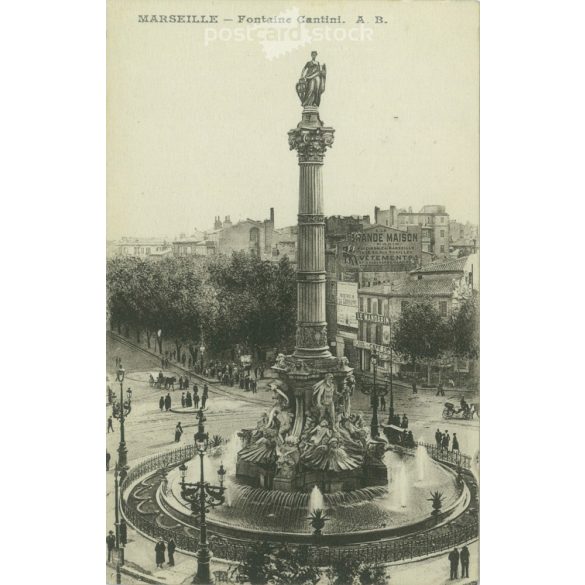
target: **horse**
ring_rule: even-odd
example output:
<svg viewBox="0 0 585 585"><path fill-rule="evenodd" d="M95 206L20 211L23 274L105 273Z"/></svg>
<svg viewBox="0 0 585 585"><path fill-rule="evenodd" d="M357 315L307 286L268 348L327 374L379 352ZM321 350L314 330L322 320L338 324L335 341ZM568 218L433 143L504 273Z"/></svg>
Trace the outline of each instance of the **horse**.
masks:
<svg viewBox="0 0 585 585"><path fill-rule="evenodd" d="M167 389L171 388L170 389L174 390L174 384L176 381L176 377L165 377L164 380L164 388Z"/></svg>

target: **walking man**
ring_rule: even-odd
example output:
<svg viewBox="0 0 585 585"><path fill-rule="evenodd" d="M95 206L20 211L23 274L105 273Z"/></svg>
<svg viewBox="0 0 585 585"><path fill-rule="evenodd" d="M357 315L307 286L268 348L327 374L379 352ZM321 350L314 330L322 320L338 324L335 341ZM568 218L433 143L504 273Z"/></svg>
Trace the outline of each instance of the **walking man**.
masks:
<svg viewBox="0 0 585 585"><path fill-rule="evenodd" d="M109 471L109 467L111 456L111 455L107 450L106 453L106 471Z"/></svg>
<svg viewBox="0 0 585 585"><path fill-rule="evenodd" d="M208 398L208 387L205 383L202 396L201 407L204 408L206 407L206 403Z"/></svg>
<svg viewBox="0 0 585 585"><path fill-rule="evenodd" d="M180 442L181 437L183 433L183 430L180 422L178 422L175 429L175 442Z"/></svg>
<svg viewBox="0 0 585 585"><path fill-rule="evenodd" d="M195 409L198 409L199 407L199 399L198 388L195 384L194 388L193 399L193 405Z"/></svg>
<svg viewBox="0 0 585 585"><path fill-rule="evenodd" d="M436 445L438 449L440 449L442 444L442 438L443 436L439 429L437 427L437 430L435 434Z"/></svg>
<svg viewBox="0 0 585 585"><path fill-rule="evenodd" d="M454 433L453 438L452 447L452 451L456 451L459 452L459 445L456 433Z"/></svg>
<svg viewBox="0 0 585 585"><path fill-rule="evenodd" d="M171 398L169 393L168 392L164 400L164 404L165 410L168 412L170 410L171 406Z"/></svg>
<svg viewBox="0 0 585 585"><path fill-rule="evenodd" d="M384 412L386 411L386 405L385 396L383 395L381 395L380 400L380 410Z"/></svg>
<svg viewBox="0 0 585 585"><path fill-rule="evenodd" d="M408 418L405 413L402 418L401 425L403 429L407 429L408 427Z"/></svg>
<svg viewBox="0 0 585 585"><path fill-rule="evenodd" d="M159 402L159 407L161 412L162 412L165 405L165 400L163 396L161 395Z"/></svg>
<svg viewBox="0 0 585 585"><path fill-rule="evenodd" d="M461 578L469 577L469 551L466 545L461 550L460 554L461 568Z"/></svg>
<svg viewBox="0 0 585 585"><path fill-rule="evenodd" d="M107 431L109 434L110 430L112 432L114 432L112 415L108 417L108 422Z"/></svg>
<svg viewBox="0 0 585 585"><path fill-rule="evenodd" d="M445 394L442 383L439 383L437 390L436 396L445 396Z"/></svg>
<svg viewBox="0 0 585 585"><path fill-rule="evenodd" d="M450 579L452 580L458 578L459 553L456 547L449 554L448 558L450 563Z"/></svg>
<svg viewBox="0 0 585 585"><path fill-rule="evenodd" d="M112 530L110 530L108 534L106 540L108 557L107 555L107 562L111 562L113 558L113 553L115 546L115 536Z"/></svg>
<svg viewBox="0 0 585 585"><path fill-rule="evenodd" d="M160 537L155 547L156 559L156 564L158 568L162 568L165 561L165 552L166 548L163 539Z"/></svg>
<svg viewBox="0 0 585 585"><path fill-rule="evenodd" d="M176 547L175 543L173 538L171 537L167 544L168 558L168 565L170 566L174 566L174 554Z"/></svg>

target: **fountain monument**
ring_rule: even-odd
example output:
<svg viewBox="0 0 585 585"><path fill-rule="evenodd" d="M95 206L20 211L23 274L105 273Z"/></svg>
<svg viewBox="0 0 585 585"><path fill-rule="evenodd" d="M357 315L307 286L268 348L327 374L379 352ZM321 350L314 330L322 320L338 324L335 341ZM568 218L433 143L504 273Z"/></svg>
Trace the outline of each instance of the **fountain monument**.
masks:
<svg viewBox="0 0 585 585"><path fill-rule="evenodd" d="M276 405L258 423L255 429L244 429L241 434L243 446L238 455L236 476L240 482L256 487L287 492L296 491L310 491L316 484L324 494L387 484L387 469L383 460L385 441L370 435L361 417L351 412L351 402L355 381L347 359L334 357L328 348L325 303L325 225L322 169L326 150L332 146L335 130L321 122L319 107L326 84L327 67L316 60L317 52L312 52L311 59L303 68L296 90L302 105L302 117L296 128L288 132L289 149L297 151L299 168L299 201L297 255L297 324L295 352L291 355L279 354L273 369L280 379L272 385Z"/></svg>

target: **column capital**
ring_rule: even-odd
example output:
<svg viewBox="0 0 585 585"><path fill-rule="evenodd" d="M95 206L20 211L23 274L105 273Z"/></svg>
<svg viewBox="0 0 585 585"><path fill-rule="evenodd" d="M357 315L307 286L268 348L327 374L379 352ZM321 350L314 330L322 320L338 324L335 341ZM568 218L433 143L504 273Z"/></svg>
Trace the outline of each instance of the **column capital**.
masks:
<svg viewBox="0 0 585 585"><path fill-rule="evenodd" d="M288 132L289 148L298 152L299 164L322 164L326 149L332 146L334 138L334 129L330 127L310 127L305 125L301 122L298 127Z"/></svg>

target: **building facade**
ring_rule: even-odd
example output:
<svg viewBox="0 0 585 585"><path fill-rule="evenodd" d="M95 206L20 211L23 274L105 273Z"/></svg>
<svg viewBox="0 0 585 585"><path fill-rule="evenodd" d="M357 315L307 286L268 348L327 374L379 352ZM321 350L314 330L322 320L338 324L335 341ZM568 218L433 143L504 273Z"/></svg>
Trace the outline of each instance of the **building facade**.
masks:
<svg viewBox="0 0 585 585"><path fill-rule="evenodd" d="M393 355L391 359L389 347L392 336L392 327L398 320L403 309L411 302L424 299L431 302L443 318L447 319L459 310L462 303L472 295L474 290L479 290L479 277L477 256L436 261L405 274L400 278L388 283L358 289L359 309L357 313L358 329L356 346L359 352L359 369L365 372L374 371L371 358L373 350L378 356L378 371L389 373L391 361L393 372L397 373L404 364L399 356Z"/></svg>
<svg viewBox="0 0 585 585"><path fill-rule="evenodd" d="M164 239L160 238L128 238L124 237L117 243L117 255L126 256L131 256L141 258L147 258L156 253L159 255L163 252L168 251L172 251L172 245Z"/></svg>

